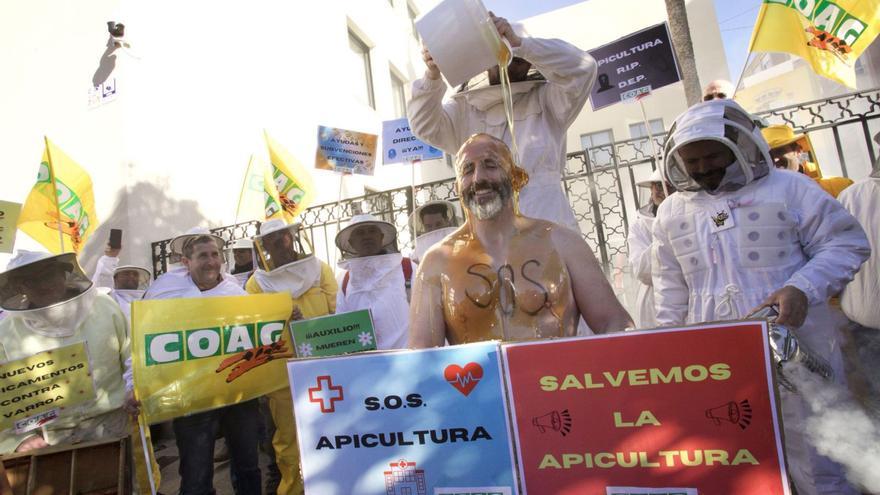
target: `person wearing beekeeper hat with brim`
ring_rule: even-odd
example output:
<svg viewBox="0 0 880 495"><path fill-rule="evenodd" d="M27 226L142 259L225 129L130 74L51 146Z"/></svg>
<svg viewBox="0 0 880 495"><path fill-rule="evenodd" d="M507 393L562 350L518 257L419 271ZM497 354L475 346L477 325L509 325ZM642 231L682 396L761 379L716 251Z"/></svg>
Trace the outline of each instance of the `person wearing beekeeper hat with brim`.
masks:
<svg viewBox="0 0 880 495"><path fill-rule="evenodd" d="M672 186L668 184L664 185L661 170L657 167L647 179L635 183L644 193L639 195L646 198L641 202L642 206L638 209L635 220L630 224L627 241L629 252L629 260L631 268L639 283L636 302L637 328L652 328L656 327L653 290L651 278L651 252L652 236L651 231L658 207L663 202L667 195L673 192Z"/></svg>
<svg viewBox="0 0 880 495"><path fill-rule="evenodd" d="M411 257L412 261L417 264L428 250L445 237L461 226L461 218L454 203L442 200L429 201L415 209L411 215L409 222L415 237L415 247Z"/></svg>
<svg viewBox="0 0 880 495"><path fill-rule="evenodd" d="M38 353L81 342L85 343L97 398L83 407L63 412L58 419L36 430L17 435L10 429L0 434L0 454L29 451L43 447L119 438L128 434L128 419L123 407L127 400L134 400L127 394L124 382L125 362L131 352L125 317L116 302L105 294L99 293L78 264L75 253L53 254L20 250L10 261L5 272L0 273L0 305L7 315L0 323L0 363L26 358Z"/></svg>
<svg viewBox="0 0 880 495"><path fill-rule="evenodd" d="M771 305L778 307L777 323L793 330L799 340L831 364L838 382L843 379L839 312L832 311L826 301L844 287L869 255L867 238L856 220L834 199L803 174L775 168L766 141L748 113L732 100L716 100L695 105L678 117L670 130L664 148L663 175L678 190L659 206L653 230L653 279L657 324L662 326L744 318L759 308ZM820 454L807 442L806 425L809 409L804 397L781 388L785 446L790 473L799 495L856 493L847 482L841 466Z"/></svg>
<svg viewBox="0 0 880 495"><path fill-rule="evenodd" d="M335 241L342 254L339 266L346 271L343 277L341 290L337 293L337 312L341 313L366 309L370 310L379 350L406 348L409 324L408 289L413 270L410 259L402 256L398 251L396 230L393 224L380 220L369 213L353 216L350 221L337 235Z"/></svg>
<svg viewBox="0 0 880 495"><path fill-rule="evenodd" d="M240 282L243 288L254 271L254 258L253 243L252 239L246 238L236 239L226 252L227 264L229 272Z"/></svg>
<svg viewBox="0 0 880 495"><path fill-rule="evenodd" d="M266 293L273 292L288 293L293 301L293 319L307 319L335 313L336 305L337 282L329 265L316 258L300 223L288 224L278 218L261 223L259 234L253 238L255 255L256 270L245 286L247 293ZM281 481L277 488L278 495L303 494L303 483L299 469L299 458L291 392L287 384L279 384L280 389L267 395L270 410L276 429L272 442L278 467L281 473Z"/></svg>

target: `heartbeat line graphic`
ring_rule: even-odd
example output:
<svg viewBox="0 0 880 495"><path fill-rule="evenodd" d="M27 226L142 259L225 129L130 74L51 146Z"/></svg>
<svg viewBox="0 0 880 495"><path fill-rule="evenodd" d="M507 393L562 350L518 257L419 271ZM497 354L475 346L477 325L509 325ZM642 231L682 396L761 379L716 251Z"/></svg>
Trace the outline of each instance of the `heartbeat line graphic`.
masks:
<svg viewBox="0 0 880 495"><path fill-rule="evenodd" d="M473 382L478 382L479 378L474 377L472 373L468 372L466 375L462 376L461 374L457 374L455 380L449 380L450 383L455 384L457 383L459 386L464 387Z"/></svg>

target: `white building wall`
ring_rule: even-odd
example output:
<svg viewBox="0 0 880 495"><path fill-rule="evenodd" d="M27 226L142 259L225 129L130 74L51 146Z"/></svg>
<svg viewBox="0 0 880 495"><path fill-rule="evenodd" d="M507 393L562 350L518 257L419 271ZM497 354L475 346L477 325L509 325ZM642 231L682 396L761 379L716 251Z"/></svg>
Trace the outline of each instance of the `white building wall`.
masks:
<svg viewBox="0 0 880 495"><path fill-rule="evenodd" d="M149 243L178 233L195 225L214 226L232 223L242 178L250 155L267 156L261 130L265 129L313 172L319 190L317 202L336 201L339 189L338 175L313 169L318 124L381 133L381 121L393 117L389 63L408 81L421 59L410 29L405 0L349 0L308 5L274 0L253 0L246 3L160 0L149 2L35 0L0 4L0 65L9 69L0 80L1 135L0 158L4 170L0 198L22 202L34 183L45 133L90 172L93 179L100 227L80 258L87 267L93 266L112 227L125 230L123 262L149 265ZM133 56L116 52L117 100L89 110L86 96L108 38L106 23L109 19L124 23ZM370 45L376 111L354 98L348 73L349 26ZM382 189L407 185L411 181L403 166L378 167L375 179L347 178L346 195L361 195L364 183ZM19 248L39 247L20 233ZM438 161L430 166L447 168Z"/></svg>

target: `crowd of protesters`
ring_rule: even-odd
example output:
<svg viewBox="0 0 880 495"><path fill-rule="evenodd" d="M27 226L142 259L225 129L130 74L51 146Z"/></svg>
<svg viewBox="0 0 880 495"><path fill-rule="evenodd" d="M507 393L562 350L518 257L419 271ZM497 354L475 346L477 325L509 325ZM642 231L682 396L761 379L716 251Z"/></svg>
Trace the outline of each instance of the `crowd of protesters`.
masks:
<svg viewBox="0 0 880 495"><path fill-rule="evenodd" d="M130 304L137 299L168 299L275 292L291 295L294 320L369 308L380 350L575 336L582 325L597 333L742 319L765 305L777 310L776 323L787 326L834 367L838 381L845 380L843 346L849 335L866 342L879 333L877 242L880 225L880 170L860 182L822 176L808 138L785 126L765 126L731 99L731 84L719 80L706 87L705 98L678 117L666 137L661 166L639 185L651 193L629 230L630 263L641 285L634 319L622 307L579 229L562 187L567 129L584 105L597 74L592 56L563 41L523 36L503 18L492 16L495 26L512 47L511 88L518 156L514 156L496 68L444 101L447 88L429 52L424 51L425 75L414 83L408 115L414 132L423 140L455 155L455 186L461 205L435 200L416 209L409 223L417 238L411 258L399 253L396 226L368 214L356 215L336 236L342 276L314 254L301 224L272 220L262 223L257 236L227 245L224 240L199 228L176 237L171 244L173 266L151 283L148 269L118 264L119 248L108 247L91 279L82 272L75 256L20 251L0 276L4 317L0 323L0 360L9 361L85 339L100 395L93 406L23 435L0 434L0 451L8 453L126 435L128 412L136 411L130 368ZM238 494L280 493L303 493L290 391L286 387L263 398L174 419L173 428L180 455L180 494L212 494L214 447L219 430L231 449L231 483ZM840 466L816 452L804 435L808 411L801 396L781 391L785 444L792 480L799 494L854 493ZM274 431L269 472L262 475L258 460L261 423ZM876 383L878 369L867 368L868 383Z"/></svg>

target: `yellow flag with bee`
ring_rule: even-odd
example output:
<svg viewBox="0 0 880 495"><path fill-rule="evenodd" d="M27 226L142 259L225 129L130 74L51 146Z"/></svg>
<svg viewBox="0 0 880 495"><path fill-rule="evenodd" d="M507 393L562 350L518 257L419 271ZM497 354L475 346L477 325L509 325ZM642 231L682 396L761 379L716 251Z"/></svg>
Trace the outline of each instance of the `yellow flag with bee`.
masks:
<svg viewBox="0 0 880 495"><path fill-rule="evenodd" d="M817 0L764 0L760 10L750 42L749 51L784 52L800 57L807 61L816 73L851 88L856 88L855 62L864 50L874 41L880 30L880 0L838 0L834 2Z"/></svg>

